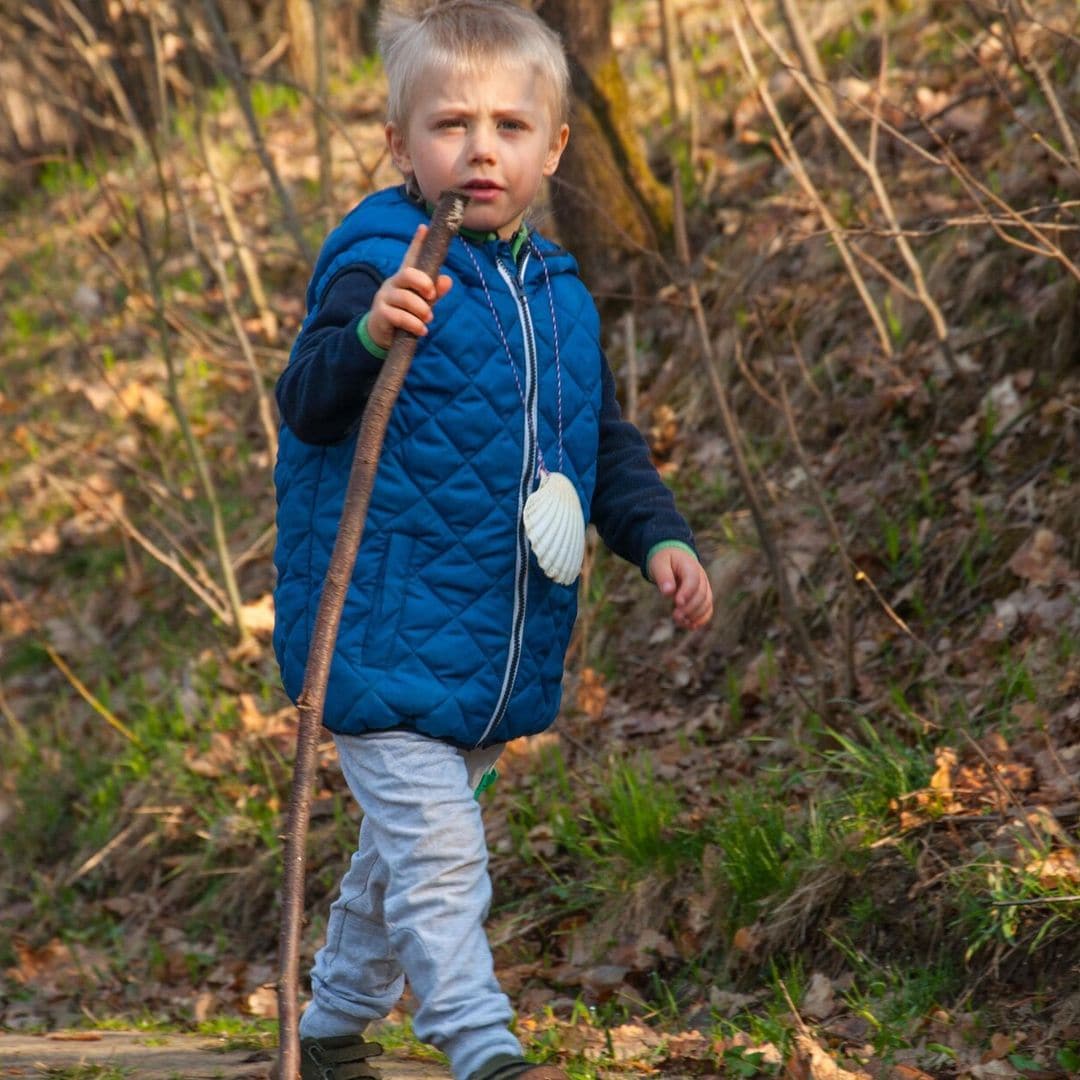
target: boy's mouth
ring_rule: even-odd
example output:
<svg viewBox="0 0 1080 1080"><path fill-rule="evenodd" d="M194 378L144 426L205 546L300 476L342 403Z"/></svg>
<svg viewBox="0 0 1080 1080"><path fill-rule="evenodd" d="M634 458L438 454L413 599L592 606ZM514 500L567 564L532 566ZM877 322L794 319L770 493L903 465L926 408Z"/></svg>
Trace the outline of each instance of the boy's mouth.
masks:
<svg viewBox="0 0 1080 1080"><path fill-rule="evenodd" d="M484 179L474 179L464 184L463 187L471 196L481 201L495 197L501 191L501 187L495 181Z"/></svg>

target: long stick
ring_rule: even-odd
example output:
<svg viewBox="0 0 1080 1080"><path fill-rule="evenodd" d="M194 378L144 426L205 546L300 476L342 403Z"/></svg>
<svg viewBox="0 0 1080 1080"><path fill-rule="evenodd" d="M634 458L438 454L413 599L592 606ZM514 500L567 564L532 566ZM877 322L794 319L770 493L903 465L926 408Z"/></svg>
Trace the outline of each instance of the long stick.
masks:
<svg viewBox="0 0 1080 1080"><path fill-rule="evenodd" d="M366 519L376 469L390 415L413 358L418 340L415 336L398 330L364 411L337 534L316 617L300 698L296 753L285 844L282 923L280 936L278 985L279 1035L278 1077L282 1080L295 1080L299 1077L298 998L299 941L302 922L306 847L317 738L322 719L328 677L344 603ZM451 241L461 223L468 197L456 191L441 195L415 265L435 280Z"/></svg>

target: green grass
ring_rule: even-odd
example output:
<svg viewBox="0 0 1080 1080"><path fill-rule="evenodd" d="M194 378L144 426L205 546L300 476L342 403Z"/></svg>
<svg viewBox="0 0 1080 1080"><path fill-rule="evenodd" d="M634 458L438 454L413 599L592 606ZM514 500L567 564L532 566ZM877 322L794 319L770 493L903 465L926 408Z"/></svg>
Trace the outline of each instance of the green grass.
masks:
<svg viewBox="0 0 1080 1080"><path fill-rule="evenodd" d="M278 1042L278 1025L276 1020L264 1019L256 1019L234 1016L220 1016L200 1022L195 1027L197 1034L220 1039L220 1046L216 1048L219 1052L225 1053L240 1050L255 1050L275 1048Z"/></svg>
<svg viewBox="0 0 1080 1080"><path fill-rule="evenodd" d="M385 1051L400 1054L417 1059L431 1061L444 1065L449 1065L446 1056L431 1046L419 1040L414 1033L410 1017L406 1015L399 1021L384 1021L372 1027L369 1033L369 1037L381 1044Z"/></svg>
<svg viewBox="0 0 1080 1080"><path fill-rule="evenodd" d="M866 715L858 718L854 735L830 730L827 734L837 746L825 750L822 755L821 774L841 785L841 799L850 813L850 826L853 831L862 829L881 830L895 801L927 784L931 774L932 751L919 740L912 746L904 742L888 727L876 725Z"/></svg>

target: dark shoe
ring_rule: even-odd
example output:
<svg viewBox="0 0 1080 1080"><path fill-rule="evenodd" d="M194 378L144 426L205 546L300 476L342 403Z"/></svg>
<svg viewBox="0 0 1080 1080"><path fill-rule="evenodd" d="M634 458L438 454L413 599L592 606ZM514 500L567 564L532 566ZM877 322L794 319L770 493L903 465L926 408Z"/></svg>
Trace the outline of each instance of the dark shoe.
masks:
<svg viewBox="0 0 1080 1080"><path fill-rule="evenodd" d="M469 1080L568 1080L567 1074L562 1070L550 1065L534 1065L521 1058L505 1055L499 1055L489 1061L470 1076Z"/></svg>
<svg viewBox="0 0 1080 1080"><path fill-rule="evenodd" d="M380 1043L364 1040L359 1034L339 1037L318 1039L308 1038L300 1040L300 1080L382 1080L382 1073L369 1063L369 1059L380 1055L384 1052ZM280 1080L276 1062L270 1074L271 1080Z"/></svg>

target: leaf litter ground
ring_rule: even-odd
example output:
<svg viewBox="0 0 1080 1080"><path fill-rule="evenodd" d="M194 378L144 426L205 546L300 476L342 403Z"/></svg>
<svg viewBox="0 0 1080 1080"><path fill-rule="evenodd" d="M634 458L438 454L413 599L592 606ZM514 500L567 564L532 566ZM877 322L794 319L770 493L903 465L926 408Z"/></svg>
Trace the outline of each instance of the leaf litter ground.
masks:
<svg viewBox="0 0 1080 1080"><path fill-rule="evenodd" d="M722 609L708 633L678 636L632 571L591 555L560 733L511 750L490 804L496 959L530 1045L600 1071L711 1075L1040 1077L1080 1072L1080 999L1076 994L1080 709L1077 448L1076 287L1062 263L1005 245L957 186L888 143L889 182L957 336L961 376L944 365L860 179L823 148L828 134L780 70L769 84L849 236L896 279L879 294L896 330L893 356L881 358L814 208L771 154L767 114L716 39L730 28L704 4L686 13L700 40L715 42L699 71L733 88L703 104L690 229L704 300L731 369L732 393L786 560L783 569L832 679L830 716L812 716L816 678L776 608L775 585L738 492L729 445L718 431L676 290L661 291L634 327L640 424L694 521ZM256 646L239 655L207 627L196 589L181 589L141 540L183 548L198 588L213 578L195 487L164 391L145 289L123 289L72 236L96 234L136 262L133 245L112 234L114 204L75 192L23 224L4 251L5 268L46 267L51 288L11 300L0 410L12 423L3 481L20 513L4 522L13 591L2 598L3 707L20 765L0 783L0 823L18 880L3 882L0 917L10 932L0 1023L28 1029L146 1014L193 1026L227 1014L272 1015L276 834L291 754L292 711L282 704L266 649L269 462L251 407L250 378L226 332L221 294L183 279L190 252L170 253L177 283L168 311L186 352L196 423L234 500L228 521ZM910 12L892 29L893 81L881 118L931 149L919 121L942 113L953 151L1034 221L1057 217L1064 259L1075 259L1075 179L1024 127L1055 123L1009 55L1007 35L966 16ZM304 271L274 248L266 179L242 163L236 173L273 289L283 339L253 337L268 374L285 363L281 341L297 327ZM354 822L329 747L323 748L312 840L309 955ZM871 100L881 42L863 26L825 36L837 82L850 102ZM318 175L307 119L284 113L267 124L294 185ZM1046 62L1075 47L1057 4L1020 29L1024 51ZM844 647L845 566L810 496L813 477L827 487L860 591ZM793 458L775 407L777 371L789 384L813 476ZM809 826L869 776L877 782L870 809L849 802L825 838ZM115 779L75 767L72 744L121 760ZM652 56L657 29L646 20L620 29L625 45ZM50 241L80 261L81 299L46 251ZM60 823L35 818L33 787L59 793ZM631 345L613 332L609 350L628 388ZM359 110L354 140L377 143L377 113ZM916 986L912 971L951 966L953 983ZM71 321L54 284L66 281L88 316ZM641 114L662 127L655 95L639 86ZM193 174L181 182L205 213L210 192ZM116 172L126 197L146 198L140 179ZM59 664L90 681L96 712ZM102 709L146 744L130 750ZM51 856L19 849L19 836L39 839ZM865 135L870 122L854 108L844 118Z"/></svg>

